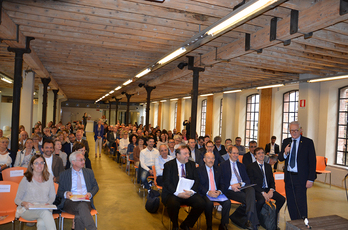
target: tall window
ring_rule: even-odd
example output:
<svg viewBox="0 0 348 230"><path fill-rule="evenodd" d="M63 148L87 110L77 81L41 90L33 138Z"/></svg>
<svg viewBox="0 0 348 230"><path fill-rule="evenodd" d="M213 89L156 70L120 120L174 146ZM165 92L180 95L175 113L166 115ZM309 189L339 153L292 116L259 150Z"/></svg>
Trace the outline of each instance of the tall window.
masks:
<svg viewBox="0 0 348 230"><path fill-rule="evenodd" d="M259 110L259 95L257 94L252 94L254 95L249 95L246 100L246 112L245 141L245 145L247 145L251 140L257 141L258 131Z"/></svg>
<svg viewBox="0 0 348 230"><path fill-rule="evenodd" d="M206 122L206 114L207 100L205 99L206 100L202 100L201 115L201 121L200 134L201 136L205 136Z"/></svg>
<svg viewBox="0 0 348 230"><path fill-rule="evenodd" d="M223 99L221 99L220 104L220 110L219 125L219 136L221 136L222 130L222 119L223 105Z"/></svg>
<svg viewBox="0 0 348 230"><path fill-rule="evenodd" d="M348 156L347 152L348 140L348 86L339 89L339 95L338 116L337 137L337 141L336 164L347 166L348 164Z"/></svg>
<svg viewBox="0 0 348 230"><path fill-rule="evenodd" d="M283 98L283 108L282 127L282 140L283 140L291 136L290 134L289 125L292 121L297 121L298 119L298 104L299 92L298 90L295 90L284 93Z"/></svg>
<svg viewBox="0 0 348 230"><path fill-rule="evenodd" d="M176 101L175 105L174 114L174 128L172 129L176 129L177 119L177 108L178 104Z"/></svg>

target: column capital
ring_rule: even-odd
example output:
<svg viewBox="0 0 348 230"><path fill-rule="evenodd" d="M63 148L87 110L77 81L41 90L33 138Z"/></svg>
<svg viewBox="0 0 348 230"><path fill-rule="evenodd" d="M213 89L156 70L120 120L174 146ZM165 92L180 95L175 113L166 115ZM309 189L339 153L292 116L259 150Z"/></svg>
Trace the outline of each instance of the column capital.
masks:
<svg viewBox="0 0 348 230"><path fill-rule="evenodd" d="M44 87L47 87L51 80L50 78L41 78L41 82L43 83Z"/></svg>

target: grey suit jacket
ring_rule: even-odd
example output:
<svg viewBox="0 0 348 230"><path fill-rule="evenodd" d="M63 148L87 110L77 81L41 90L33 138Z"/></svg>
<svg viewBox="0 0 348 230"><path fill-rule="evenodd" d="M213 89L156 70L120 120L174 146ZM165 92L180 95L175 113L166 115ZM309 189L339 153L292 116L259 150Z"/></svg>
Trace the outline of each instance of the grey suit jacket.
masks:
<svg viewBox="0 0 348 230"><path fill-rule="evenodd" d="M60 173L64 171L64 167L62 159L58 156L53 153L52 165L52 169L53 175L56 179L56 181L60 181L59 180Z"/></svg>
<svg viewBox="0 0 348 230"><path fill-rule="evenodd" d="M58 197L62 198L62 200L59 206L58 207L59 209L63 209L64 205L66 199L64 197L64 193L68 191L71 191L72 185L72 170L71 168L64 171L60 174L60 178L58 191L57 193ZM91 206L94 210L95 208L93 201L93 198L96 194L98 192L99 188L98 184L94 176L94 174L92 170L87 168L82 169L87 189L87 192L92 193Z"/></svg>

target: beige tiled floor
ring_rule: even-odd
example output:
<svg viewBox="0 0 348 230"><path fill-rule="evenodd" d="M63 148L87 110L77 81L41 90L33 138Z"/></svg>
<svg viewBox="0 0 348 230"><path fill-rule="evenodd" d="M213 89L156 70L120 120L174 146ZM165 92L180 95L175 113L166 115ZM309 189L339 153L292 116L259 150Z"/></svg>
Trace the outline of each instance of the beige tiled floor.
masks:
<svg viewBox="0 0 348 230"><path fill-rule="evenodd" d="M95 204L99 213L98 218L98 229L104 230L145 229L149 230L153 229L156 230L167 229L169 222L168 216L165 214L164 220L167 227L163 226L161 222L161 206L157 214L150 214L145 209L145 199L143 192L139 192L139 186L132 183L132 177L127 175L119 166L120 165L103 153L101 158L94 158L94 143L92 135L89 133L88 138L91 152L90 154L92 163L92 167L95 173L100 189L95 198ZM315 183L314 187L308 190L309 217L315 217L335 214L348 219L348 204L344 189L334 187L330 188L327 184ZM288 213L283 208L280 212L280 228L285 229L286 221L290 220ZM71 220L65 220L64 229L71 229ZM187 214L181 209L179 221L184 219ZM218 229L219 219L213 219L214 229ZM201 218L202 229L206 229L204 214ZM0 226L0 229L11 229L11 224ZM228 229L240 229L231 223L230 223ZM24 226L24 229L35 229L34 227L30 227ZM237 207L232 206L231 213ZM17 221L15 229L19 229ZM219 218L219 213L216 217Z"/></svg>

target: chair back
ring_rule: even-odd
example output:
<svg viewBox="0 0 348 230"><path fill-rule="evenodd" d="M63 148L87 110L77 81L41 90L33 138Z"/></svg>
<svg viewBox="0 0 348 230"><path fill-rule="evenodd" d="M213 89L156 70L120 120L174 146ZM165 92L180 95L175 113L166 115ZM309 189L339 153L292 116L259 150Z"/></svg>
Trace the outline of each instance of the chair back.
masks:
<svg viewBox="0 0 348 230"><path fill-rule="evenodd" d="M13 168L8 168L2 171L3 179L5 181L11 181L15 182L19 184L21 181L24 175L24 174L27 170L27 168L23 167L11 167Z"/></svg>
<svg viewBox="0 0 348 230"><path fill-rule="evenodd" d="M17 192L19 184L15 182L9 181L0 181L0 212L12 212L16 211L17 206L14 201L17 194Z"/></svg>
<svg viewBox="0 0 348 230"><path fill-rule="evenodd" d="M274 176L275 184L276 191L283 196L286 197L285 187L284 176L284 172L276 172L272 175Z"/></svg>
<svg viewBox="0 0 348 230"><path fill-rule="evenodd" d="M243 158L244 155L239 155L238 158L240 163L244 163L242 162Z"/></svg>
<svg viewBox="0 0 348 230"><path fill-rule="evenodd" d="M327 163L327 158L322 156L316 156L316 170L323 171L325 170Z"/></svg>
<svg viewBox="0 0 348 230"><path fill-rule="evenodd" d="M54 182L54 184L56 195L58 190L59 184Z"/></svg>

